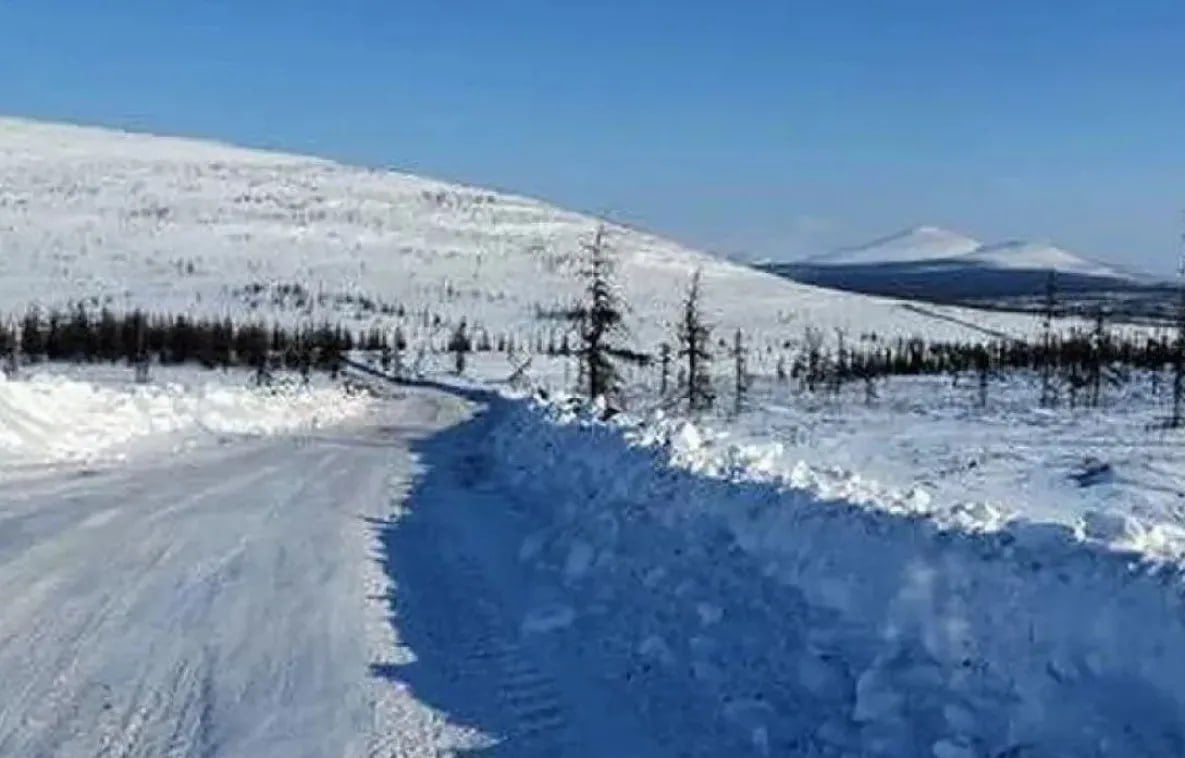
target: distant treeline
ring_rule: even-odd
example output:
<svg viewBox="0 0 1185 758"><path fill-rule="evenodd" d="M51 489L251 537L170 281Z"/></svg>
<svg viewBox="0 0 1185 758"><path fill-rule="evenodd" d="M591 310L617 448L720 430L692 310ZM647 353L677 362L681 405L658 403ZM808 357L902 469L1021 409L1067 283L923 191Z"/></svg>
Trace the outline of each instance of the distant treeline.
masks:
<svg viewBox="0 0 1185 758"><path fill-rule="evenodd" d="M1116 366L1157 371L1175 364L1179 352L1176 338L1171 336L1154 337L1150 336L1118 338L1099 328L1096 332L1076 330L1069 333L1052 335L1039 341L997 340L981 343L933 342L920 339L898 339L883 343L862 341L851 349L841 348L827 355L812 346L808 338L806 348L798 355L793 367L795 375L806 375L813 367L826 365L847 377L937 374L981 370L986 366L993 370L1027 369L1032 370L1052 369L1060 373L1079 373L1092 370L1099 366Z"/></svg>
<svg viewBox="0 0 1185 758"><path fill-rule="evenodd" d="M209 368L238 367L336 370L344 353L355 347L355 339L348 330L328 324L293 329L277 325L237 324L230 319L203 319L183 315L169 316L147 314L137 311L121 315L106 309L93 313L82 305L65 310L30 309L18 322L0 327L0 354L19 357L24 361L114 362L174 364L197 363Z"/></svg>

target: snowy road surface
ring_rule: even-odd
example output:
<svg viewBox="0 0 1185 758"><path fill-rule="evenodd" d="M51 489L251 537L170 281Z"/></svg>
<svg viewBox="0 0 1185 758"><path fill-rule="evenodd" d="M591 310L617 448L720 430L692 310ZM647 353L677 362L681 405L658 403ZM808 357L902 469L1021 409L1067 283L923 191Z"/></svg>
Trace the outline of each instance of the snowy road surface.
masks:
<svg viewBox="0 0 1185 758"><path fill-rule="evenodd" d="M418 475L436 465L415 452L418 445L469 415L462 400L417 391L359 422L314 434L224 441L186 454L146 459L106 470L80 471L9 483L0 500L0 756L424 756L471 750L498 755L655 755L634 723L568 655L548 656L546 629L566 622L564 608L526 614L535 598L515 591L514 540L500 538L497 518L477 524L455 519L464 509L501 508L462 486L417 494ZM418 509L427 515L395 537L392 524ZM456 461L440 467L447 482Z"/></svg>
<svg viewBox="0 0 1185 758"><path fill-rule="evenodd" d="M233 441L213 448L86 475L82 472L8 485L0 499L0 756L312 755L361 755L424 745L440 737L438 719L409 699L390 697L391 686L368 673L383 646L383 611L367 593L382 574L373 554L373 530L364 519L390 512L389 486L412 476L409 442L457 419L458 403L426 395L384 410L391 417L309 436ZM379 727L399 729L398 742Z"/></svg>

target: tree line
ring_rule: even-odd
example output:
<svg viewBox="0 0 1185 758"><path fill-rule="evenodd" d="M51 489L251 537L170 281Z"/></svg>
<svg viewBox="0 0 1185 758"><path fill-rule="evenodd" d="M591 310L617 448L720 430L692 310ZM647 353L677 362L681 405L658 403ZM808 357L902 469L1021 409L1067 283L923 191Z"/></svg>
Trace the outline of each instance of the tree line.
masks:
<svg viewBox="0 0 1185 758"><path fill-rule="evenodd" d="M830 345L819 329L807 328L800 342L783 342L774 373L779 382L797 381L805 391L838 393L846 384L861 383L868 402L877 399L877 384L892 377L947 374L956 385L966 373L977 377L980 403L986 406L991 380L1013 371L1036 372L1041 378L1041 406L1098 407L1107 387L1124 383L1134 369L1151 372L1155 390L1159 391L1161 372L1171 370L1173 405L1169 426L1185 426L1185 297L1183 293L1174 335L1115 334L1110 327L1107 310L1097 309L1093 324L1055 333L1053 327L1057 311L1055 276L1051 273L1038 339L995 339L978 342L937 341L918 338L883 339L869 333L852 342L839 330ZM610 411L622 402L622 368L626 365L658 367L660 396L680 401L691 413L712 409L717 399L712 370L713 348L726 352L731 361L733 413L743 411L751 384L748 366L750 349L741 330L736 330L730 347L723 339L713 344L711 325L703 318L701 275L693 273L676 322L672 341L662 343L654 355L629 349L625 324L626 306L617 291L605 229L601 226L584 248L585 265L580 273L584 283L583 296L575 306L539 312L542 318L569 322L577 336L576 345L549 343L546 353L576 356L579 367L578 387L590 400L601 398Z"/></svg>
<svg viewBox="0 0 1185 758"><path fill-rule="evenodd" d="M252 367L258 370L281 369L338 371L344 354L355 347L356 339L347 329L327 323L293 328L259 323L237 324L231 319L194 318L190 316L149 314L140 311L117 313L105 308L96 313L79 304L65 310L32 308L19 320L0 327L0 352L12 362L35 363L43 361L92 362L126 362L130 365L197 363L208 368Z"/></svg>

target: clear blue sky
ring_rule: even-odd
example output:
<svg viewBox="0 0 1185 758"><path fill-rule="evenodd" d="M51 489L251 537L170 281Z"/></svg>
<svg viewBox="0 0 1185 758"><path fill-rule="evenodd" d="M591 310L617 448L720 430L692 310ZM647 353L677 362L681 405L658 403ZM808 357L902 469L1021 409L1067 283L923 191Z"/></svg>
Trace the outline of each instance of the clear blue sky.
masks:
<svg viewBox="0 0 1185 758"><path fill-rule="evenodd" d="M0 0L0 113L208 136L245 144L277 147L521 191L583 210L602 211L719 252L786 259L924 223L947 226L991 241L1017 237L1050 239L1083 253L1164 272L1173 268L1185 209L1185 3L1180 0L809 0L488 0L481 2L426 0L193 0Z"/></svg>

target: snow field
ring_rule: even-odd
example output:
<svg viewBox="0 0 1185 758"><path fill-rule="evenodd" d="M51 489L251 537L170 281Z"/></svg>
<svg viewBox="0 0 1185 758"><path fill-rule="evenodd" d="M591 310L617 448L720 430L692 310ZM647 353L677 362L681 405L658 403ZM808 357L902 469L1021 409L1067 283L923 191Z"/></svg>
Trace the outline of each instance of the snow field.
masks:
<svg viewBox="0 0 1185 758"><path fill-rule="evenodd" d="M126 380L116 383L68 377L47 369L17 380L0 379L0 468L92 459L97 456L124 455L134 442L166 439L176 443L191 442L199 437L213 435L270 435L333 424L364 412L369 402L365 397L348 395L336 386L301 387L295 384L264 389L249 387L247 374L183 373L162 384L135 385Z"/></svg>
<svg viewBox="0 0 1185 758"><path fill-rule="evenodd" d="M538 311L568 307L581 290L579 255L600 221L537 200L398 173L202 142L0 118L0 241L0 312L7 318L23 316L27 308L89 303L125 313L139 307L154 312L296 324L339 322L356 329L401 327L413 346L441 343L459 320L522 343L564 326L540 320ZM913 311L900 301L850 294L797 284L625 226L611 225L609 238L618 266L618 280L631 310L627 317L637 348L652 351L669 338L692 272L702 270L707 314L722 336L740 327L755 345L800 339L806 326L818 327L829 340L842 328L851 338L873 327L884 337L922 336L938 340L978 339L982 333L966 324L1018 335L1034 333L1037 321L1023 316L934 307L938 317Z"/></svg>
<svg viewBox="0 0 1185 758"><path fill-rule="evenodd" d="M769 468L772 458L742 447L713 444L709 435L686 423L595 422L575 411L496 400L484 446L507 491L517 493L539 527L520 547L522 560L563 577L576 607L575 624L583 639L604 639L636 686L653 695L655 727L671 736L686 730L735 740L735 754L1002 756L1178 755L1185 751L1185 625L1180 568L1089 543L1065 525L1012 521L960 529L920 514L827 499L804 465L788 476ZM662 701L672 689L696 691L718 716L714 724L684 724Z"/></svg>

